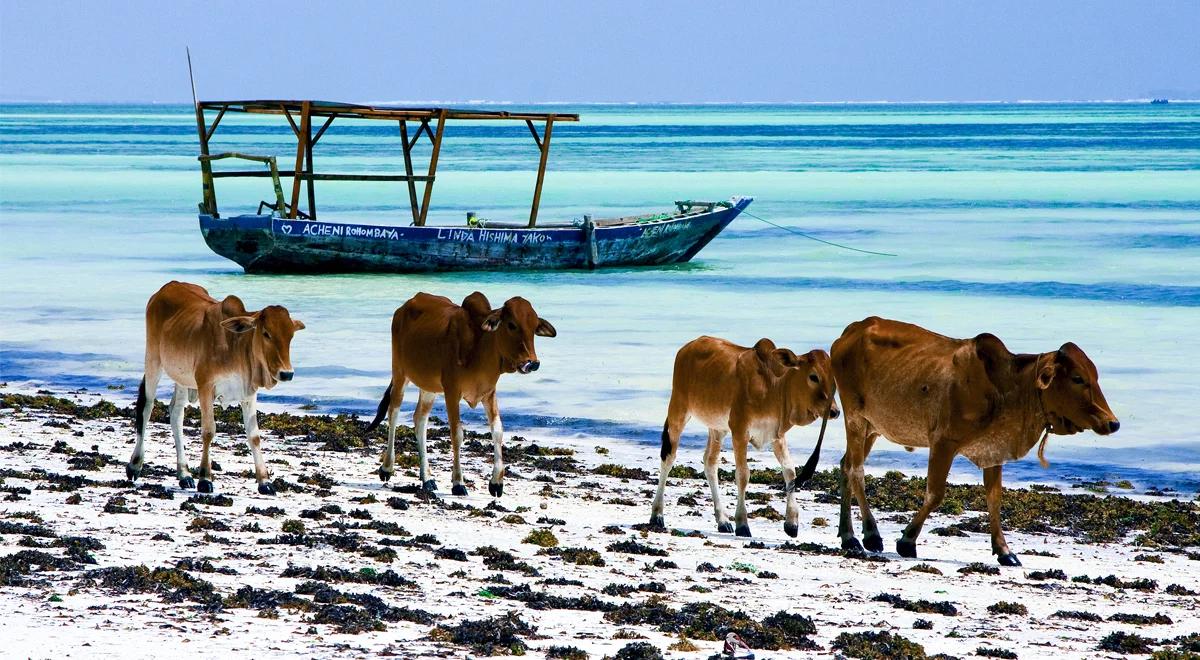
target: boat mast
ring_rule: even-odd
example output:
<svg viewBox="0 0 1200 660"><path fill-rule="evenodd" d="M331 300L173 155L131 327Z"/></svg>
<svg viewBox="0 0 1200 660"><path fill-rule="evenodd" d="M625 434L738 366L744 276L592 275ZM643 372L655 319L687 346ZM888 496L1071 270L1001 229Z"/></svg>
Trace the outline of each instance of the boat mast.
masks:
<svg viewBox="0 0 1200 660"><path fill-rule="evenodd" d="M546 118L543 135L540 139L531 119L525 121L540 151L540 159L528 227L531 228L535 227L536 223L545 173L547 164L554 119L554 115L550 115Z"/></svg>
<svg viewBox="0 0 1200 660"><path fill-rule="evenodd" d="M190 48L184 47L187 55L189 78L197 124L201 156L209 156L209 151L208 143L210 134L207 127L203 108L198 103L190 53ZM218 214L215 197L211 163L206 159L200 158L202 177L203 199L202 210L215 218ZM213 131L217 127L214 121ZM220 121L219 114L216 122Z"/></svg>

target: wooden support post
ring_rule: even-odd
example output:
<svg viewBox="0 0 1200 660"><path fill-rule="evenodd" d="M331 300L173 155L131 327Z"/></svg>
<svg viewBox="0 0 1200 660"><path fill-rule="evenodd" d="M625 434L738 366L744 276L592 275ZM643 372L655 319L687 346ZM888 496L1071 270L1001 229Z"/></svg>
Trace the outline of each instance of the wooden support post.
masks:
<svg viewBox="0 0 1200 660"><path fill-rule="evenodd" d="M312 132L312 125L310 109L305 107L305 117L301 120L305 128L306 140L305 138L306 161L305 171L308 176L306 181L308 204L308 213L311 219L315 220L317 217L317 212L315 206L315 194L313 174L313 148L314 142Z"/></svg>
<svg viewBox="0 0 1200 660"><path fill-rule="evenodd" d="M447 111L443 109L439 113L436 134L433 140L433 146L429 164L428 177L425 183L423 200L416 226L424 226L426 221L431 199L432 189L443 136Z"/></svg>
<svg viewBox="0 0 1200 660"><path fill-rule="evenodd" d="M547 117L543 136L539 144L541 153L528 227L533 228L536 224L541 195L551 141L552 129L554 118L551 116Z"/></svg>
<svg viewBox="0 0 1200 660"><path fill-rule="evenodd" d="M203 201L202 205L205 212L217 218L218 213L215 196L211 162L201 158L202 187ZM208 135L204 111L197 102L195 110L200 146L200 152L203 157L209 155Z"/></svg>
<svg viewBox="0 0 1200 660"><path fill-rule="evenodd" d="M310 127L310 103L306 100L302 105L301 125L297 133L297 148L293 179L293 186L291 200L291 210L287 217L295 219L297 216L302 178L301 174L306 171L305 162L308 151L306 145Z"/></svg>
<svg viewBox="0 0 1200 660"><path fill-rule="evenodd" d="M411 151L412 147L408 140L407 126L406 121L402 119L399 122L403 151L406 177L409 177L407 184L414 226L419 222L419 213L416 189L416 184L413 178L413 169Z"/></svg>

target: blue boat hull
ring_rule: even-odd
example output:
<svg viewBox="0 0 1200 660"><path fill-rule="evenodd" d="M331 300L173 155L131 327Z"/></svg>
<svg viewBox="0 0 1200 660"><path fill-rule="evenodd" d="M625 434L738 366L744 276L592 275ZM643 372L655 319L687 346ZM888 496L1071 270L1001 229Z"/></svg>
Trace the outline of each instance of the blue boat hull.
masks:
<svg viewBox="0 0 1200 660"><path fill-rule="evenodd" d="M465 270L537 270L660 265L687 262L750 204L751 198L738 198L730 205L654 221L595 227L592 231L573 226L553 226L533 228L363 225L278 218L270 215L245 215L219 219L203 213L198 218L204 239L213 251L240 264L248 272L307 273L342 272L393 272L402 273Z"/></svg>

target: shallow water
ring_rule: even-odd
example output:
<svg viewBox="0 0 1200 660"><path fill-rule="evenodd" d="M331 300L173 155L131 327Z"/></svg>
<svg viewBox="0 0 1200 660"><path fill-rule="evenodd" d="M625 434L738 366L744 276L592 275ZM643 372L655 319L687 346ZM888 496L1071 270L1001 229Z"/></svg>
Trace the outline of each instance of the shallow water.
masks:
<svg viewBox="0 0 1200 660"><path fill-rule="evenodd" d="M672 360L677 346L702 333L749 344L764 335L798 351L829 345L847 323L872 314L908 320L956 337L995 332L1016 352L1042 352L1074 340L1096 361L1107 398L1123 423L1121 432L1105 439L1089 434L1051 440L1055 472L1044 474L1031 457L1013 467L1018 479L1129 476L1143 486L1200 487L1200 425L1197 326L1200 316L1200 104L1028 105L579 106L584 122L556 125L541 218L556 219L667 209L673 200L755 196L750 212L812 235L897 257L868 256L813 243L743 215L690 264L668 268L523 274L252 276L206 249L193 212L200 197L195 126L188 106L0 106L0 380L86 386L135 385L141 374L143 301L171 278L199 282L217 297L236 292L251 308L282 302L309 326L292 344L298 377L262 399L368 412L388 381L388 330L391 311L418 290L460 298L479 288L497 304L509 295L526 295L560 332L557 339L538 340L542 371L501 381L501 403L509 431L594 435L657 444L668 395ZM520 218L528 214L537 151L522 125L472 124L448 127L430 221L459 223L469 209L491 218ZM401 171L395 127L335 123L316 149L317 171ZM401 223L407 217L407 193L400 184L327 183L317 191L321 218ZM212 148L276 154L285 163L295 151L286 122L226 116ZM248 211L270 193L265 180L217 181L219 204L225 214ZM916 467L923 454L873 455L871 464ZM807 453L817 430L792 431L794 454ZM841 427L834 423L825 463L840 457ZM686 442L700 443L703 429L690 427ZM482 425L478 410L467 421Z"/></svg>

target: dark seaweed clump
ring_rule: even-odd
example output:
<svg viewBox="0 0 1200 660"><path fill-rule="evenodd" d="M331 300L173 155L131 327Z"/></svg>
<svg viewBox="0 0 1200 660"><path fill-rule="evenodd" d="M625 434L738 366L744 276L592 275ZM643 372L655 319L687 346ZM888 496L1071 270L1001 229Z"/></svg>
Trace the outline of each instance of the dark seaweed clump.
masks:
<svg viewBox="0 0 1200 660"><path fill-rule="evenodd" d="M528 648L521 636L534 636L537 629L524 621L515 613L511 613L482 620L466 621L454 626L440 626L433 629L429 637L436 641L445 641L469 647L478 655L524 655Z"/></svg>
<svg viewBox="0 0 1200 660"><path fill-rule="evenodd" d="M599 552L595 550L587 548L577 548L569 547L565 548L549 548L538 553L562 558L566 562L573 563L578 565L602 567L606 565L605 561Z"/></svg>
<svg viewBox="0 0 1200 660"><path fill-rule="evenodd" d="M643 481L649 479L649 472L643 468L623 466L618 464L607 463L596 467L591 470L592 474L614 477L624 479L639 480Z"/></svg>
<svg viewBox="0 0 1200 660"><path fill-rule="evenodd" d="M432 625L439 617L427 611L415 608L391 606L374 594L342 592L323 582L311 580L298 585L295 590L297 594L312 595L314 603L330 605L351 604L359 606L371 616L384 621L393 622L405 621L427 625Z"/></svg>
<svg viewBox="0 0 1200 660"><path fill-rule="evenodd" d="M150 569L143 565L136 566L114 567L87 571L79 584L85 588L97 585L123 593L155 593L160 595L165 603L175 603L189 601L200 604L201 609L214 612L222 609L223 605L222 599L212 584L202 579L194 577L185 571L174 568L160 568Z"/></svg>
<svg viewBox="0 0 1200 660"><path fill-rule="evenodd" d="M1052 569L1045 571L1039 571L1037 570L1027 573L1026 577L1031 580L1042 581L1051 579L1064 581L1068 580L1068 576L1060 569Z"/></svg>
<svg viewBox="0 0 1200 660"><path fill-rule="evenodd" d="M1082 611L1064 610L1060 610L1051 615L1054 618L1058 618L1094 622L1099 622L1103 620L1100 616L1090 612Z"/></svg>
<svg viewBox="0 0 1200 660"><path fill-rule="evenodd" d="M601 600L589 594L579 597L565 597L542 591L534 591L527 585L505 586L497 585L487 587L487 592L499 597L524 603L529 609L538 610L549 610L553 609L606 612L612 611L618 607L614 604Z"/></svg>
<svg viewBox="0 0 1200 660"><path fill-rule="evenodd" d="M588 654L583 650L573 646L551 646L546 649L545 655L548 660L588 660Z"/></svg>
<svg viewBox="0 0 1200 660"><path fill-rule="evenodd" d="M664 583L652 581L638 585L614 583L607 585L601 590L605 595L626 597L635 592L661 593L665 593L666 589Z"/></svg>
<svg viewBox="0 0 1200 660"><path fill-rule="evenodd" d="M540 572L533 566L523 561L518 561L513 554L499 549L494 546L481 546L468 554L482 557L485 567L493 570L518 572L535 577L540 576Z"/></svg>
<svg viewBox="0 0 1200 660"><path fill-rule="evenodd" d="M1019 656L1015 652L1004 649L985 647L978 647L975 652L976 655L984 657L997 658L1004 660L1018 660Z"/></svg>
<svg viewBox="0 0 1200 660"><path fill-rule="evenodd" d="M1151 645L1158 643L1153 639L1144 637L1135 633L1128 633L1117 631L1105 636L1098 645L1099 650L1128 654L1146 654L1151 652Z"/></svg>
<svg viewBox="0 0 1200 660"><path fill-rule="evenodd" d="M659 649L649 642L631 642L617 651L614 660L662 660L663 656Z"/></svg>
<svg viewBox="0 0 1200 660"><path fill-rule="evenodd" d="M334 625L338 632L345 634L356 634L386 630L386 625L381 621L363 609L348 605L329 605L322 608L313 618L314 623Z"/></svg>
<svg viewBox="0 0 1200 660"><path fill-rule="evenodd" d="M811 650L817 647L809 637L816 633L816 627L810 618L781 611L764 619L760 622L740 611L731 611L709 602L689 603L679 610L674 610L660 597L652 596L642 603L623 604L604 615L605 620L617 625L653 625L663 632L674 634L682 634L691 639L714 641L723 639L728 632L737 632L752 648L771 650Z"/></svg>
<svg viewBox="0 0 1200 660"><path fill-rule="evenodd" d="M0 558L0 586L27 586L33 583L27 576L36 571L55 570L63 571L77 569L79 564L69 559L60 558L39 550L30 550L26 549Z"/></svg>
<svg viewBox="0 0 1200 660"><path fill-rule="evenodd" d="M1028 615L1028 610L1023 604L1015 602L1004 601L1000 601L986 608L989 613L1000 615L1011 615L1024 616Z"/></svg>
<svg viewBox="0 0 1200 660"><path fill-rule="evenodd" d="M416 583L399 575L390 569L380 572L370 568L362 568L357 571L353 571L338 567L317 566L317 568L293 566L288 566L280 576L287 578L297 578L330 582L354 583L406 588L419 588Z"/></svg>
<svg viewBox="0 0 1200 660"><path fill-rule="evenodd" d="M1162 613L1157 613L1153 615L1148 615L1132 613L1119 613L1111 615L1108 619L1110 621L1139 625L1169 625L1174 622L1170 617Z"/></svg>
<svg viewBox="0 0 1200 660"><path fill-rule="evenodd" d="M1130 580L1124 580L1114 575L1110 575L1105 577L1090 578L1087 576L1077 576L1072 578L1072 582L1090 584L1109 586L1118 589L1130 589L1142 591L1153 591L1157 589L1157 581L1146 578L1141 578Z"/></svg>
<svg viewBox="0 0 1200 660"><path fill-rule="evenodd" d="M848 657L869 660L925 660L927 656L923 646L904 637L885 631L866 631L854 633L842 633L832 642L832 648Z"/></svg>
<svg viewBox="0 0 1200 660"><path fill-rule="evenodd" d="M972 562L967 565L958 569L958 573L966 575L972 574L999 575L1000 571L999 567L993 565L980 562Z"/></svg>
<svg viewBox="0 0 1200 660"><path fill-rule="evenodd" d="M663 557L669 556L666 551L650 545L641 543L632 539L612 543L607 546L608 551L621 553Z"/></svg>
<svg viewBox="0 0 1200 660"><path fill-rule="evenodd" d="M948 601L930 601L922 599L914 601L909 600L897 595L885 593L881 593L872 599L873 601L889 603L895 608L917 613L933 613L948 616L957 616L958 612L956 607Z"/></svg>

